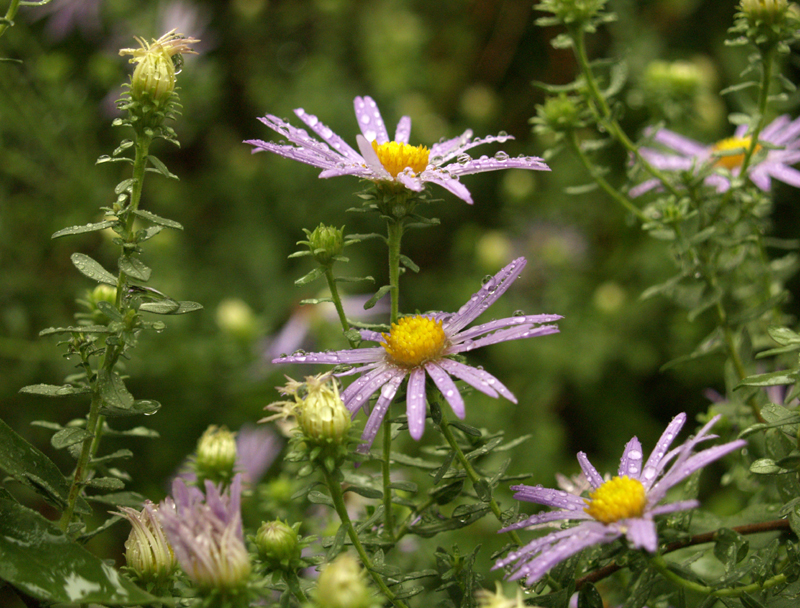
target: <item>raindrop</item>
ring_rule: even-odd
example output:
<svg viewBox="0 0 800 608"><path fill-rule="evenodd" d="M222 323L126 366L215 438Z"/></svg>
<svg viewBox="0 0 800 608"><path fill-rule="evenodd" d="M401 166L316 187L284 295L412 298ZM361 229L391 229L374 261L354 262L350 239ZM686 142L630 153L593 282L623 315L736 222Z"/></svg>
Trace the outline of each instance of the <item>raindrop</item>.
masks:
<svg viewBox="0 0 800 608"><path fill-rule="evenodd" d="M642 458L642 454L640 451L636 450L631 450L628 455L630 459L638 460Z"/></svg>
<svg viewBox="0 0 800 608"><path fill-rule="evenodd" d="M502 151L497 151L499 152L495 153L494 158L498 161L503 162L507 161L509 157L507 153Z"/></svg>
<svg viewBox="0 0 800 608"><path fill-rule="evenodd" d="M441 155L433 156L430 160L431 164L437 165L442 163L444 159Z"/></svg>
<svg viewBox="0 0 800 608"><path fill-rule="evenodd" d="M482 280L482 285L485 285L489 283L494 277L491 275L486 275Z"/></svg>
<svg viewBox="0 0 800 608"><path fill-rule="evenodd" d="M522 310L518 310L514 311L512 316L517 317L522 317L526 316L524 311Z"/></svg>
<svg viewBox="0 0 800 608"><path fill-rule="evenodd" d="M654 468L650 467L646 467L643 473L644 477L649 480L654 478L656 474L656 470Z"/></svg>
<svg viewBox="0 0 800 608"><path fill-rule="evenodd" d="M370 120L369 116L365 114L363 115L362 115L360 119L363 124L369 124Z"/></svg>
<svg viewBox="0 0 800 608"><path fill-rule="evenodd" d="M472 159L469 155L464 153L465 154L462 154L458 155L456 159L459 164L464 165L465 165L471 161Z"/></svg>
<svg viewBox="0 0 800 608"><path fill-rule="evenodd" d="M506 138L508 137L508 133L504 131L501 130L498 134L497 138Z"/></svg>
<svg viewBox="0 0 800 608"><path fill-rule="evenodd" d="M316 124L318 124L319 120L316 116L312 115L311 115L309 116L308 117L307 124L309 124L309 126L313 128Z"/></svg>
<svg viewBox="0 0 800 608"><path fill-rule="evenodd" d="M332 136L332 132L330 128L326 127L322 129L321 134L326 139Z"/></svg>

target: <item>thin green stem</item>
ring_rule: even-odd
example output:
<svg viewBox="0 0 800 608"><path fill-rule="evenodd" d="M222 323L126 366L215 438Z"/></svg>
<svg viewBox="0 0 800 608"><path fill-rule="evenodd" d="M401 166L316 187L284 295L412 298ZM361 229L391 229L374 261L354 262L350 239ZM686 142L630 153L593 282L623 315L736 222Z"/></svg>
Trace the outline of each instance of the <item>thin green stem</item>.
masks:
<svg viewBox="0 0 800 608"><path fill-rule="evenodd" d="M384 531L393 542L395 538L394 531L395 522L392 504L392 493L390 472L391 445L392 439L391 424L388 420L384 419L383 424L383 456L381 465L383 486L384 522Z"/></svg>
<svg viewBox="0 0 800 608"><path fill-rule="evenodd" d="M373 580L388 600L397 608L408 608L402 600L397 599L393 591L389 589L385 582L378 572L374 570L374 566L362 544L347 511L340 483L337 479L335 473L331 473L325 467L321 467L336 511L343 525L345 525L349 537L362 562L369 572Z"/></svg>
<svg viewBox="0 0 800 608"><path fill-rule="evenodd" d="M679 199L682 195L668 179L664 173L649 163L641 154L637 146L630 140L625 132L613 116L607 101L601 91L592 71L586 50L585 35L582 29L568 27L568 32L572 40L576 58L585 82L587 91L589 95L589 104L600 126L604 129L625 148L628 152L632 154L645 170L661 182L664 188Z"/></svg>
<svg viewBox="0 0 800 608"><path fill-rule="evenodd" d="M606 180L592 163L580 146L575 131L569 132L569 142L574 151L595 182L613 199L619 203L628 211L636 216L643 223L650 220L642 211L632 204L630 200L615 188Z"/></svg>
<svg viewBox="0 0 800 608"><path fill-rule="evenodd" d="M401 243L403 232L403 227L402 220L393 221L387 222L387 236L389 271L389 279L391 303L390 323L396 323L399 316L399 289L400 261Z"/></svg>
<svg viewBox="0 0 800 608"><path fill-rule="evenodd" d="M325 269L325 275L331 295L331 298L336 309L345 336L350 329L350 325L346 317L343 306L334 275L333 276L332 266L327 266ZM351 347L355 347L354 343L348 336L348 341Z"/></svg>
<svg viewBox="0 0 800 608"><path fill-rule="evenodd" d="M667 562L661 554L656 554L650 557L650 564L666 579L688 590L716 597L739 597L747 593L751 593L758 592L785 583L787 579L786 575L781 573L774 576L762 583L752 583L748 585L738 587L718 589L685 579L673 571L669 569Z"/></svg>
<svg viewBox="0 0 800 608"><path fill-rule="evenodd" d="M410 513L408 515L400 526L395 536L395 540L398 541L410 531L410 527L417 517L436 502L435 497L428 497L424 502L419 505Z"/></svg>
<svg viewBox="0 0 800 608"><path fill-rule="evenodd" d="M442 433L471 482L474 486L484 480L476 471L458 444L444 412L442 411L439 426ZM500 508L491 493L491 488L487 483L485 486L490 495L488 503L492 512L501 524L505 525ZM521 541L515 530L508 532L509 536L516 544L521 546Z"/></svg>
<svg viewBox="0 0 800 608"><path fill-rule="evenodd" d="M9 27L13 25L13 21L16 16L20 4L20 0L11 0L10 4L4 17L0 22L0 36L2 36Z"/></svg>
<svg viewBox="0 0 800 608"><path fill-rule="evenodd" d="M760 86L758 105L758 109L759 119L750 137L750 141L743 159L740 174L745 176L751 160L758 148L758 140L760 135L766 124L766 115L769 98L769 90L773 71L775 52L775 47L771 46L762 52L762 75Z"/></svg>

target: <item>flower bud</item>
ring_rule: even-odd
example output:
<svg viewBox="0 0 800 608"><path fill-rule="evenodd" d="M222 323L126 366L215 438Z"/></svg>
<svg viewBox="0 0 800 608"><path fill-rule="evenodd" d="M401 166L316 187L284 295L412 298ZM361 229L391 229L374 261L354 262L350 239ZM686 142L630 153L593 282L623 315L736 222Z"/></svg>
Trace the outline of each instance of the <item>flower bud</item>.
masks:
<svg viewBox="0 0 800 608"><path fill-rule="evenodd" d="M125 543L125 554L126 564L142 582L149 583L164 584L178 566L172 549L167 540L157 516L157 508L151 501L146 501L141 512L129 507L120 507L120 513L131 523L132 527L130 534Z"/></svg>
<svg viewBox="0 0 800 608"><path fill-rule="evenodd" d="M345 406L339 394L337 382L329 376L315 377L306 377L307 394L298 405L296 414L299 427L310 442L318 444L341 444L347 436L352 423L351 415Z"/></svg>
<svg viewBox="0 0 800 608"><path fill-rule="evenodd" d="M247 303L240 299L236 298L225 298L217 306L215 317L217 325L225 332L235 338L243 340L249 339L255 335L257 330L257 325L255 316L252 310Z"/></svg>
<svg viewBox="0 0 800 608"><path fill-rule="evenodd" d="M378 605L366 583L364 572L355 559L347 554L342 554L321 570L314 596L314 602L317 608L371 608Z"/></svg>
<svg viewBox="0 0 800 608"><path fill-rule="evenodd" d="M340 255L344 246L343 228L337 228L320 224L313 232L303 229L309 239L305 243L318 263L323 266L330 266L336 256Z"/></svg>
<svg viewBox="0 0 800 608"><path fill-rule="evenodd" d="M176 72L173 58L185 53L194 53L190 45L200 41L185 37L172 30L160 38L149 43L140 37L135 38L140 45L139 49L120 49L120 55L133 55L129 62L137 64L131 79L131 97L134 101L154 104L161 107L170 99L175 87L176 77Z"/></svg>
<svg viewBox="0 0 800 608"><path fill-rule="evenodd" d="M539 134L568 132L582 126L581 113L581 108L577 99L562 93L560 95L548 98L544 104L536 106L537 114L531 121L534 125L534 131Z"/></svg>
<svg viewBox="0 0 800 608"><path fill-rule="evenodd" d="M214 483L227 482L233 477L237 458L237 453L235 437L226 427L219 427L211 424L198 441L194 465L198 480L202 481L208 479Z"/></svg>
<svg viewBox="0 0 800 608"><path fill-rule="evenodd" d="M299 524L292 526L278 520L263 523L256 534L255 541L259 555L268 569L273 570L283 569L288 570L298 568L301 555L301 547L298 532Z"/></svg>
<svg viewBox="0 0 800 608"><path fill-rule="evenodd" d="M781 22L785 16L789 6L788 0L741 0L740 9L752 27L763 23L770 25Z"/></svg>
<svg viewBox="0 0 800 608"><path fill-rule="evenodd" d="M542 0L541 4L534 6L538 10L553 13L557 22L569 26L574 24L577 25L589 24L595 19L606 4L607 0Z"/></svg>
<svg viewBox="0 0 800 608"><path fill-rule="evenodd" d="M525 604L522 597L521 589L517 587L517 594L515 599L509 599L504 595L501 583L496 582L496 592L492 593L485 589L479 589L475 594L479 608L524 608Z"/></svg>

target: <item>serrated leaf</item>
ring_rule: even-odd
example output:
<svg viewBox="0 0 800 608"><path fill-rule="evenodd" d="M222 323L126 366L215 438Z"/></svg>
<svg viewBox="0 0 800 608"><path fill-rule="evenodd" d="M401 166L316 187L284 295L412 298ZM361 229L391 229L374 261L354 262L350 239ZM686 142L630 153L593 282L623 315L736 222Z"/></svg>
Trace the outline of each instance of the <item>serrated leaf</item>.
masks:
<svg viewBox="0 0 800 608"><path fill-rule="evenodd" d="M27 594L44 602L53 602L73 605L95 603L122 605L150 605L158 600L139 588L105 562L71 540L55 525L37 513L12 501L0 499L0 578Z"/></svg>
<svg viewBox="0 0 800 608"><path fill-rule="evenodd" d="M384 285L378 289L376 293L363 305L364 310L368 310L375 306L376 303L390 291L391 287L390 285Z"/></svg>
<svg viewBox="0 0 800 608"><path fill-rule="evenodd" d="M124 382L120 376L115 372L103 368L98 373L98 386L100 394L106 406L116 409L128 409L133 405L134 399L125 386Z"/></svg>
<svg viewBox="0 0 800 608"><path fill-rule="evenodd" d="M118 261L118 266L120 271L131 277L140 281L147 282L151 275L151 269L142 262L138 258L131 255L122 255Z"/></svg>
<svg viewBox="0 0 800 608"><path fill-rule="evenodd" d="M159 216L152 212L140 209L138 209L133 211L134 214L155 224L160 226L179 230L183 230L183 226L179 222Z"/></svg>
<svg viewBox="0 0 800 608"><path fill-rule="evenodd" d="M166 166L161 160L151 154L146 157L155 170L157 172L169 179L173 179L178 180L179 178L175 175L170 172Z"/></svg>
<svg viewBox="0 0 800 608"><path fill-rule="evenodd" d="M19 389L20 393L40 395L40 396L57 397L89 393L92 391L88 388L77 388L70 385L59 385L37 384L35 385L29 385Z"/></svg>
<svg viewBox="0 0 800 608"><path fill-rule="evenodd" d="M117 220L107 220L101 222L93 223L89 223L82 225L73 226L59 230L52 235L51 239L59 238L64 236L80 234L103 230L108 228L116 224Z"/></svg>
<svg viewBox="0 0 800 608"><path fill-rule="evenodd" d="M325 275L325 269L319 265L302 277L294 281L295 286L300 286L305 285Z"/></svg>
<svg viewBox="0 0 800 608"><path fill-rule="evenodd" d="M47 502L60 510L65 507L70 485L59 469L50 459L8 426L5 422L0 419L0 468L16 480L31 488L43 497ZM81 498L77 505L78 512L89 513L89 508Z"/></svg>
<svg viewBox="0 0 800 608"><path fill-rule="evenodd" d="M51 441L51 445L56 449L62 449L84 441L84 440L93 436L90 432L85 429L77 427L69 427L61 430L52 436Z"/></svg>
<svg viewBox="0 0 800 608"><path fill-rule="evenodd" d="M71 255L71 260L75 267L85 276L98 282L108 284L116 287L117 283L117 278L109 272L98 262L87 255L80 253L75 253Z"/></svg>

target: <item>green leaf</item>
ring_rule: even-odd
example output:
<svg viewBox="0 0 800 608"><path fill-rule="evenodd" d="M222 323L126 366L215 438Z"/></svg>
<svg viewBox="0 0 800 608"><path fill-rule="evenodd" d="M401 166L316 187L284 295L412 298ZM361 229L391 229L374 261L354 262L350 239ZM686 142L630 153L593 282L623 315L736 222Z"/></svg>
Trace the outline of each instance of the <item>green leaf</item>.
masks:
<svg viewBox="0 0 800 608"><path fill-rule="evenodd" d="M120 271L133 278L144 282L148 281L151 275L151 269L142 262L138 258L131 255L122 255L118 261L118 266Z"/></svg>
<svg viewBox="0 0 800 608"><path fill-rule="evenodd" d="M125 192L130 191L137 180L134 178L129 178L120 182L115 188L115 194L119 195Z"/></svg>
<svg viewBox="0 0 800 608"><path fill-rule="evenodd" d="M489 484L486 479L480 479L472 485L478 497L481 501L486 503L490 502L492 497L491 488Z"/></svg>
<svg viewBox="0 0 800 608"><path fill-rule="evenodd" d="M307 284L325 275L325 270L322 266L318 266L313 269L308 273L302 277L294 281L294 285L301 286Z"/></svg>
<svg viewBox="0 0 800 608"><path fill-rule="evenodd" d="M798 344L800 344L800 335L786 327L781 327L771 326L767 328L768 334L774 341L783 346Z"/></svg>
<svg viewBox="0 0 800 608"><path fill-rule="evenodd" d="M367 498L376 499L383 499L383 493L379 490L363 486L351 485L344 489L344 492L353 492Z"/></svg>
<svg viewBox="0 0 800 608"><path fill-rule="evenodd" d="M409 258L401 253L400 258L401 264L413 272L418 273L420 269L418 265L417 265Z"/></svg>
<svg viewBox="0 0 800 608"><path fill-rule="evenodd" d="M104 463L115 460L125 459L129 459L133 457L133 452L127 449L121 449L102 457L91 458L91 462L94 464L99 463Z"/></svg>
<svg viewBox="0 0 800 608"><path fill-rule="evenodd" d="M166 166L161 160L156 157L152 155L148 155L147 158L151 165L153 166L154 170L169 179L173 179L178 180L178 177L170 172Z"/></svg>
<svg viewBox="0 0 800 608"><path fill-rule="evenodd" d="M107 417L120 417L138 415L149 415L161 408L161 404L157 401L144 399L146 400L135 400L130 407L125 407L113 406L106 403L100 408L100 413ZM143 429L151 434L156 432L148 429ZM145 435L158 437L157 433L154 435Z"/></svg>
<svg viewBox="0 0 800 608"><path fill-rule="evenodd" d="M333 299L329 297L322 298L312 298L301 300L300 303L302 305L314 305L322 303L333 303Z"/></svg>
<svg viewBox="0 0 800 608"><path fill-rule="evenodd" d="M126 485L119 479L112 477L103 477L101 478L93 478L86 482L86 486L102 490L122 490Z"/></svg>
<svg viewBox="0 0 800 608"><path fill-rule="evenodd" d="M596 588L591 582L582 586L579 593L577 604L578 608L603 608L603 600Z"/></svg>
<svg viewBox="0 0 800 608"><path fill-rule="evenodd" d="M13 478L31 488L39 494L50 504L61 510L66 504L69 488L69 484L64 476L55 464L45 455L13 430L4 422L0 419L0 468ZM76 506L79 512L88 513L90 508L81 499Z"/></svg>
<svg viewBox="0 0 800 608"><path fill-rule="evenodd" d="M722 528L715 533L715 537L714 554L717 558L725 567L726 573L731 570L740 562L745 558L749 550L749 543L742 535L728 528Z"/></svg>
<svg viewBox="0 0 800 608"><path fill-rule="evenodd" d="M478 437L482 437L482 432L477 428L457 420L453 420L455 421L450 422L450 426L457 428L466 434L471 436Z"/></svg>
<svg viewBox="0 0 800 608"><path fill-rule="evenodd" d="M376 293L363 305L364 310L368 310L375 306L378 301L390 291L391 287L390 285L384 285L378 289Z"/></svg>
<svg viewBox="0 0 800 608"><path fill-rule="evenodd" d="M116 321L123 322L124 318L122 314L117 307L110 303L106 301L101 300L96 303L97 308L106 316L110 319Z"/></svg>
<svg viewBox="0 0 800 608"><path fill-rule="evenodd" d="M134 400L133 396L129 393L121 377L115 372L102 368L98 374L98 384L100 395L107 406L111 408L120 409L129 409L133 404Z"/></svg>
<svg viewBox="0 0 800 608"><path fill-rule="evenodd" d="M756 474L782 474L791 473L790 469L785 469L777 465L774 460L767 458L762 458L753 462L750 466L750 472Z"/></svg>
<svg viewBox="0 0 800 608"><path fill-rule="evenodd" d="M359 277L339 276L334 279L337 282L349 283L369 281L367 282L373 282L376 280L371 276Z"/></svg>
<svg viewBox="0 0 800 608"><path fill-rule="evenodd" d="M324 504L332 507L334 506L333 501L329 496L321 492L313 490L308 493L308 499L311 503L318 504Z"/></svg>
<svg viewBox="0 0 800 608"><path fill-rule="evenodd" d="M135 492L118 492L99 495L86 496L87 501L95 503L117 506L125 506L138 509L141 509L145 499L145 497Z"/></svg>
<svg viewBox="0 0 800 608"><path fill-rule="evenodd" d="M93 333L104 334L111 333L111 331L106 325L88 325L84 326L72 326L55 328L51 327L40 331L38 335L41 337L49 335L68 333L82 333L89 334Z"/></svg>
<svg viewBox="0 0 800 608"><path fill-rule="evenodd" d="M76 427L68 427L57 432L51 439L51 445L56 449L62 449L81 442L93 436L90 432L82 428Z"/></svg>
<svg viewBox="0 0 800 608"><path fill-rule="evenodd" d="M157 225L174 229L183 230L183 226L179 222L169 219L161 217L149 211L138 209L133 211L134 214Z"/></svg>
<svg viewBox="0 0 800 608"><path fill-rule="evenodd" d="M50 239L55 239L64 236L73 235L97 231L106 229L116 224L117 220L107 220L102 222L92 223L86 223L88 224L69 227L59 230L52 235Z"/></svg>
<svg viewBox="0 0 800 608"><path fill-rule="evenodd" d="M749 376L742 380L738 386L734 387L734 390L744 386L756 386L760 387L782 385L794 384L796 380L796 372L792 372L783 370L778 371L753 375Z"/></svg>
<svg viewBox="0 0 800 608"><path fill-rule="evenodd" d="M101 266L102 265L87 255L80 253L74 253L71 257L72 262L81 273L89 278L99 282L108 284L116 287L117 283L117 278Z"/></svg>
<svg viewBox="0 0 800 608"><path fill-rule="evenodd" d="M148 605L156 601L154 597L139 588L105 562L72 541L56 526L37 513L11 501L0 499L0 578L29 595L43 601L73 604L100 603L122 605Z"/></svg>
<svg viewBox="0 0 800 608"><path fill-rule="evenodd" d="M190 313L203 309L203 305L196 302L188 301L183 301L177 302L173 300L167 300L160 302L150 302L142 304L138 310L155 314L174 315Z"/></svg>
<svg viewBox="0 0 800 608"><path fill-rule="evenodd" d="M19 389L20 393L40 395L40 396L57 397L89 393L92 391L88 388L77 388L70 385L59 385L37 384L35 385L29 385Z"/></svg>

